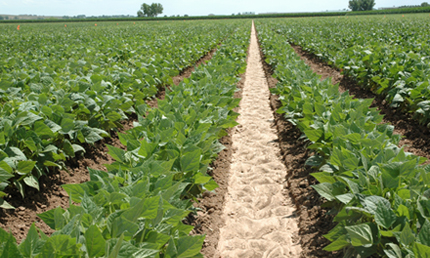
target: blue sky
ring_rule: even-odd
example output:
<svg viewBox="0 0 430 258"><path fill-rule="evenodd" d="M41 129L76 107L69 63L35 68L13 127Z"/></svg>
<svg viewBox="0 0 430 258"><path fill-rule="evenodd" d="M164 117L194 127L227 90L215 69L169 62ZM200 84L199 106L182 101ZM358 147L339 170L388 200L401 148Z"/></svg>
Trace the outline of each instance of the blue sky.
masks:
<svg viewBox="0 0 430 258"><path fill-rule="evenodd" d="M145 2L149 4L154 2L163 4L164 10L163 15L207 15L211 13L216 14L225 14L229 15L233 13L244 12L253 12L257 13L274 12L311 12L331 10L337 10L347 8L348 4L348 0L327 0L323 1L319 0L266 0L262 1L248 0L153 0ZM58 16L67 15L72 16L82 14L89 16L94 15L115 15L126 14L135 15L140 6L146 0L0 0L0 14L10 14L14 15L23 14L50 15ZM385 7L407 5L418 5L427 0L376 0L376 8L381 7Z"/></svg>

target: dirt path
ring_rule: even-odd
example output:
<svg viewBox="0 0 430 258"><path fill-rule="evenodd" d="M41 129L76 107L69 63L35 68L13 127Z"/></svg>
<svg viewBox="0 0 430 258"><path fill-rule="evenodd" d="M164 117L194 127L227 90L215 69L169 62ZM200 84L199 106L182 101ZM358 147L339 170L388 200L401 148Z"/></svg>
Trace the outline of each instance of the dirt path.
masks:
<svg viewBox="0 0 430 258"><path fill-rule="evenodd" d="M270 95L262 64L254 25L253 25L246 73L246 77L240 109L241 116L236 120L240 124L233 131L233 153L229 183L229 187L223 214L225 225L221 230L217 253L215 257L229 258L238 257L298 257L301 252L301 247L298 243L298 230L295 209L291 201L287 201L282 193L286 173L286 169L281 160L276 131L273 127L274 119L269 102Z"/></svg>

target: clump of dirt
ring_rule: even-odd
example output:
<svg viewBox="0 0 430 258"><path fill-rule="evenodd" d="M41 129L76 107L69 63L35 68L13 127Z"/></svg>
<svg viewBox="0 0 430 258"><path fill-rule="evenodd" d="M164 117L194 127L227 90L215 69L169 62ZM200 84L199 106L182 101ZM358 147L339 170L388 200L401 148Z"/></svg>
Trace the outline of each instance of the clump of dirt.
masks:
<svg viewBox="0 0 430 258"><path fill-rule="evenodd" d="M373 98L372 107L376 107L384 117L383 122L391 124L395 126L394 133L402 135L404 138L399 142L399 147L403 147L405 151L410 152L416 155L428 158L429 160L424 164L430 164L430 136L430 129L414 119L412 113L405 113L398 109L392 108L385 100L383 96L377 95L372 92L368 89L362 87L352 78L341 74L341 72L322 61L319 57L305 51L299 46L292 45L297 54L311 67L314 72L322 76L322 80L329 76L333 78L333 84L339 83L339 91L343 92L347 91L356 98Z"/></svg>

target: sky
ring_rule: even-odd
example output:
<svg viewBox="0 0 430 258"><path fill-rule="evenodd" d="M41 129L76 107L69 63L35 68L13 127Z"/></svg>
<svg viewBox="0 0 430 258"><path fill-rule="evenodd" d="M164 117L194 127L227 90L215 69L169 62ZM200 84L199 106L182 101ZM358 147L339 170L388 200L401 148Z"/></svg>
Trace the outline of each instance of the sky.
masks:
<svg viewBox="0 0 430 258"><path fill-rule="evenodd" d="M314 12L330 10L340 10L348 7L348 0L262 0L258 1L254 0L152 0L145 3L151 4L152 2L161 3L164 8L162 16L180 15L182 16L186 14L191 16L212 14L221 15L229 15L233 13L252 12L258 13L277 12ZM8 14L12 15L27 14L53 16L61 16L65 15L72 16L83 14L87 16L112 15L136 15L141 5L146 0L0 0L0 14ZM427 0L375 0L376 3L375 8L408 5L418 5Z"/></svg>

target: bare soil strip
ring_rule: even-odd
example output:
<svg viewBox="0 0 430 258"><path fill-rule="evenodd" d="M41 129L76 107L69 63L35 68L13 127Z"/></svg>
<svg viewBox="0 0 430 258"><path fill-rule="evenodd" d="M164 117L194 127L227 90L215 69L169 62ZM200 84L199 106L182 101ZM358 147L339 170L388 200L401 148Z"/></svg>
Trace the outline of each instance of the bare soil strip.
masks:
<svg viewBox="0 0 430 258"><path fill-rule="evenodd" d="M223 215L226 224L220 231L220 238L216 256L224 258L233 257L294 257L299 256L302 250L298 240L298 233L297 220L294 207L291 200L286 199L283 193L283 185L286 169L281 160L279 150L278 139L276 129L272 128L274 120L268 98L270 94L261 61L255 29L253 24L251 36L251 41L242 100L240 104L240 115L237 121L240 125L234 128L232 137L233 143L233 154L231 168L231 172Z"/></svg>
<svg viewBox="0 0 430 258"><path fill-rule="evenodd" d="M72 159L66 161L66 167L69 172L63 170L52 172L46 176L40 177L40 191L31 188L27 189L25 198L22 198L20 194L16 189L9 192L9 194L5 199L17 209L13 210L8 210L0 209L0 227L12 233L19 243L25 238L32 223L35 222L37 227L41 229L45 234L49 235L55 232L36 215L60 206L60 207L65 208L69 207L69 195L62 189L61 185L66 184L75 184L89 181L88 168L99 170L107 171L104 164L110 164L114 162L111 156L107 154L108 150L106 144L125 149L119 140L117 132L112 131L111 138L104 139L92 145L88 145L84 146L86 152L83 157L79 157ZM193 65L184 69L179 75L173 78L174 85L177 85L185 78L189 77L196 66L202 64L211 59L217 48L213 48L209 53L202 57ZM123 128L118 129L118 133L123 133L132 127L133 122L138 120L136 115L131 115L128 120L122 123ZM161 88L154 99L146 101L150 107L157 107L157 99L164 99L165 89Z"/></svg>
<svg viewBox="0 0 430 258"><path fill-rule="evenodd" d="M420 125L417 120L413 119L412 115L390 107L385 101L383 97L376 95L370 91L359 86L353 79L343 75L338 71L319 59L318 57L303 50L298 46L292 46L296 52L312 69L316 73L322 76L322 79L329 77L329 76L333 78L333 84L339 83L339 92L349 91L350 95L353 95L357 98L374 98L372 105L372 107L376 107L384 116L384 122L389 123L395 126L394 132L404 136L399 145L404 147L405 151L428 158L427 164L430 164L430 129L423 125Z"/></svg>

